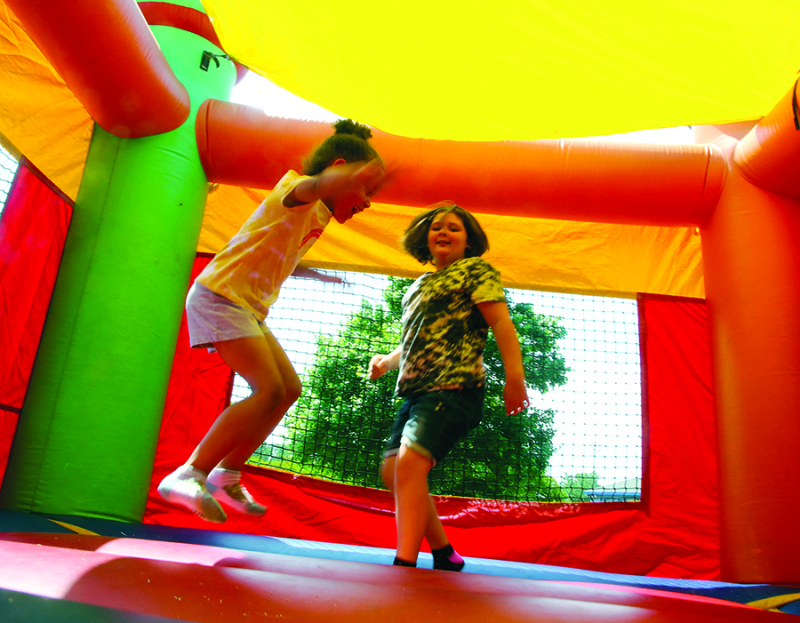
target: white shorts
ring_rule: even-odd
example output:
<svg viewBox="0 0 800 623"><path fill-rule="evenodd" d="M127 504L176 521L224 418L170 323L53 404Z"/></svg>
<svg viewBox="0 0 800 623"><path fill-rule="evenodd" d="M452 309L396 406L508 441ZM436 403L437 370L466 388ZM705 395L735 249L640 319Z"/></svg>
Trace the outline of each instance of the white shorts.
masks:
<svg viewBox="0 0 800 623"><path fill-rule="evenodd" d="M187 296L186 305L187 321L191 348L207 348L209 352L216 352L213 343L248 337L256 337L269 333L269 330L264 322L257 319L252 313L223 296L217 294L201 284L195 282L191 287Z"/></svg>

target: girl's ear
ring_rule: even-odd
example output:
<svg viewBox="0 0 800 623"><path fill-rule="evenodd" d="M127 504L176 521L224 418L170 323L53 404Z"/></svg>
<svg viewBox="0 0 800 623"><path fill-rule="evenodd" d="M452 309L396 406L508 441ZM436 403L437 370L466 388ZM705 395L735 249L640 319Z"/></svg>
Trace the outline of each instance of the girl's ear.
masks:
<svg viewBox="0 0 800 623"><path fill-rule="evenodd" d="M347 161L343 158L338 158L332 162L329 166L336 166L340 165L347 164Z"/></svg>

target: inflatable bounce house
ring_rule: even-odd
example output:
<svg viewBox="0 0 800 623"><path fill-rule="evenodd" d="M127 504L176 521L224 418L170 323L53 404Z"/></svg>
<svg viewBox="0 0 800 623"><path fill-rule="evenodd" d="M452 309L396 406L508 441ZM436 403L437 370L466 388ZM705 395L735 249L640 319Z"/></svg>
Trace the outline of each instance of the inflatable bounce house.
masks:
<svg viewBox="0 0 800 623"><path fill-rule="evenodd" d="M761 621L800 613L800 111L796 73L800 70L800 6L791 2L577 2L354 3L199 0L0 0L0 143L20 161L0 222L0 620L395 621L423 615L433 621ZM331 132L328 124L272 118L259 109L230 102L231 89L248 69L325 108L375 127L373 144L395 174L371 209L347 227L332 226L304 260L309 268L411 276L421 269L398 250L398 233L421 207L447 197L481 215L506 287L633 298L638 306L642 367L642 497L635 502L547 504L441 498L439 509L468 564L464 574L392 567L394 528L390 494L254 467L246 473L247 484L270 504L265 520L234 519L214 528L153 496L154 486L184 458L228 399L231 373L217 357L187 348L181 308L192 277L236 230L280 177ZM694 145L647 145L585 138L691 124Z"/></svg>

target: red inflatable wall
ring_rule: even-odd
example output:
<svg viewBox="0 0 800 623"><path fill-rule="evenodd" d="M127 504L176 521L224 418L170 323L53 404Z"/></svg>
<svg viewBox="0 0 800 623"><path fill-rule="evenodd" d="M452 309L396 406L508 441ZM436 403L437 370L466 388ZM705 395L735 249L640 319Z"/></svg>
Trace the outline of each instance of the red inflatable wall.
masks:
<svg viewBox="0 0 800 623"><path fill-rule="evenodd" d="M463 555L541 563L620 573L702 579L719 578L716 447L712 402L706 308L703 301L644 296L639 297L645 416L645 460L643 502L638 504L511 504L456 498L441 498L438 505L455 543ZM72 207L27 168L21 167L0 222L0 296L4 316L0 370L0 471L4 468L54 281ZM222 530L391 548L395 538L392 498L387 492L340 485L263 469L250 469L246 476L249 486L271 509L263 520L232 516ZM213 528L189 513L162 503L153 490L162 477L185 459L228 400L232 375L217 355L189 348L187 331L183 325L176 353L145 521L157 524ZM194 275L207 263L208 257L197 257Z"/></svg>
<svg viewBox="0 0 800 623"><path fill-rule="evenodd" d="M462 555L547 564L618 573L701 579L719 579L719 554L716 487L716 444L711 392L708 334L704 301L644 296L639 299L645 396L645 481L643 503L579 504L520 504L458 498L441 498L437 504L453 542ZM270 507L263 520L233 515L222 526L206 523L185 510L163 503L155 491L158 481L186 459L228 399L232 374L217 355L189 348L185 320L180 335L144 522L329 542L395 548L395 530L392 499L388 492L336 484L255 467L244 475L248 487ZM206 264L209 258L197 258L194 275Z"/></svg>
<svg viewBox="0 0 800 623"><path fill-rule="evenodd" d="M716 437L713 416L706 307L703 301L644 296L639 298L645 416L645 460L643 502L638 504L511 504L456 498L440 498L439 507L455 544L464 555L541 563L620 573L702 579L719 578L719 557L717 508ZM4 318L0 367L0 468L4 468L50 298L72 207L24 165L19 171L0 222L0 301ZM392 498L387 492L334 484L269 470L251 469L246 475L249 487L268 503L270 511L263 520L232 516L222 530L391 548L395 538ZM189 348L187 331L183 325L176 353L145 521L158 524L212 528L187 512L164 504L153 490L162 477L185 459L228 400L232 374L217 355ZM195 275L209 260L198 256L194 269Z"/></svg>
<svg viewBox="0 0 800 623"><path fill-rule="evenodd" d="M0 480L4 473L19 413L22 406L58 270L72 211L72 202L53 189L28 162L23 162L19 167L0 219L0 341L0 444Z"/></svg>

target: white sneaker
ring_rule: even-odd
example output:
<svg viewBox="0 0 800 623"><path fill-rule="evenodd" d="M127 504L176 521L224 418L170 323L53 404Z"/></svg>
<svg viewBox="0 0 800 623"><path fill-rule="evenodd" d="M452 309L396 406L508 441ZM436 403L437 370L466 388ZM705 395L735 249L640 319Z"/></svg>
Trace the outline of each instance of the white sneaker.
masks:
<svg viewBox="0 0 800 623"><path fill-rule="evenodd" d="M158 493L166 501L184 506L198 515L205 520L216 523L226 522L227 517L221 506L207 490L203 474L189 465L184 465L164 478L158 486Z"/></svg>
<svg viewBox="0 0 800 623"><path fill-rule="evenodd" d="M267 510L265 506L256 502L247 489L240 482L240 472L216 467L209 475L207 481L207 488L209 492L216 500L234 510L248 515L263 516Z"/></svg>

